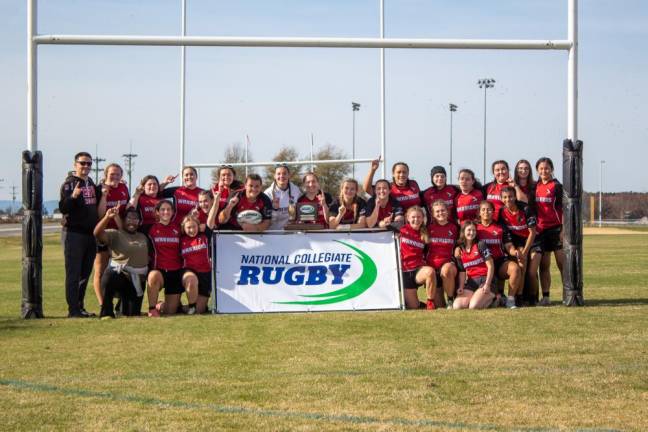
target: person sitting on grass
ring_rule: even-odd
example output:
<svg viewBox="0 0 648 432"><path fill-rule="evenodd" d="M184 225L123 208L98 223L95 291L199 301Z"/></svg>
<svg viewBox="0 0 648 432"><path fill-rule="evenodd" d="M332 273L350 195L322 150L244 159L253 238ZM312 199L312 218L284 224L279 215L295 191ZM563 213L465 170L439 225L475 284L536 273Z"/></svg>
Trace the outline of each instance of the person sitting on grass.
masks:
<svg viewBox="0 0 648 432"><path fill-rule="evenodd" d="M453 309L484 309L490 306L496 294L496 287L494 283L495 268L493 259L486 244L477 240L477 227L474 221L465 221L461 227L458 242L458 246L455 250L455 256L459 269L459 278L456 298L453 303Z"/></svg>
<svg viewBox="0 0 648 432"><path fill-rule="evenodd" d="M121 314L125 316L136 316L140 315L148 268L148 241L146 236L137 230L141 223L141 215L135 208L128 208L125 214L124 221L116 223L121 229L106 229L112 222L119 219L120 206L116 206L107 210L105 215L93 230L98 242L107 245L111 255L109 263L101 278L101 288L104 294L104 300L101 307L100 318L115 318L113 307L113 299L116 294L121 298Z"/></svg>

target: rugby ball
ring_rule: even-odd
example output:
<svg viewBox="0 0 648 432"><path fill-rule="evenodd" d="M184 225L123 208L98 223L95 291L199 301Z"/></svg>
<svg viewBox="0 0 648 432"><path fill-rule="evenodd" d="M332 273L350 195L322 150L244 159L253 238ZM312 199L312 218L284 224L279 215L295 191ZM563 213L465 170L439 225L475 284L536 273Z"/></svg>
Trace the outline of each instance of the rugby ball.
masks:
<svg viewBox="0 0 648 432"><path fill-rule="evenodd" d="M262 219L261 213L255 210L245 210L237 214L236 219L239 225L243 223L255 225L261 223Z"/></svg>

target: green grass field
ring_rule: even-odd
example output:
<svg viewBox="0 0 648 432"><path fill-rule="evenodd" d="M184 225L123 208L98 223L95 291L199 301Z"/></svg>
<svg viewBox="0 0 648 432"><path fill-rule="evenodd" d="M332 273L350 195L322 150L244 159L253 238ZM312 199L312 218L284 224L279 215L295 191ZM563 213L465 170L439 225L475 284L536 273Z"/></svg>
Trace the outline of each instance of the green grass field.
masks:
<svg viewBox="0 0 648 432"><path fill-rule="evenodd" d="M648 238L644 235L586 236L585 241L585 308L531 308L515 310L375 312L178 317L159 319L65 320L62 253L58 237L46 237L44 259L45 320L25 321L18 318L20 302L20 238L0 238L0 430L186 430L190 429L237 430L472 430L476 431L625 430L648 431ZM93 293L88 290L88 309L98 311ZM560 298L559 286L554 287L553 297Z"/></svg>

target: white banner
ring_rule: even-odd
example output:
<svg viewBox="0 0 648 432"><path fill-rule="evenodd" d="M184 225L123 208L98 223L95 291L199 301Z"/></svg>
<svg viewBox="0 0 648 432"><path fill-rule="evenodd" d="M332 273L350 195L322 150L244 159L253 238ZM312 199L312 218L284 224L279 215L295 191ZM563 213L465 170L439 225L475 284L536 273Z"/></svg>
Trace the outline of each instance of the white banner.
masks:
<svg viewBox="0 0 648 432"><path fill-rule="evenodd" d="M397 258L398 252L394 234L387 231L372 232L326 232L245 234L241 233L214 233L216 297L216 308L218 313L352 310L390 309L400 308L399 280Z"/></svg>

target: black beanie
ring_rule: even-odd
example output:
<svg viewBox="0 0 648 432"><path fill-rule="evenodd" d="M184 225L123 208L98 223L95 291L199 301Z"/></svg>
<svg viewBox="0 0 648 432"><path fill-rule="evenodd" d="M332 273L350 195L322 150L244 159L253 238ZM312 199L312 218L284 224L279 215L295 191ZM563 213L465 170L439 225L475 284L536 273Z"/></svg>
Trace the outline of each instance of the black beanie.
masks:
<svg viewBox="0 0 648 432"><path fill-rule="evenodd" d="M445 176L447 176L445 168L442 166L435 166L431 169L431 173L430 174L432 178L435 174L441 173Z"/></svg>

